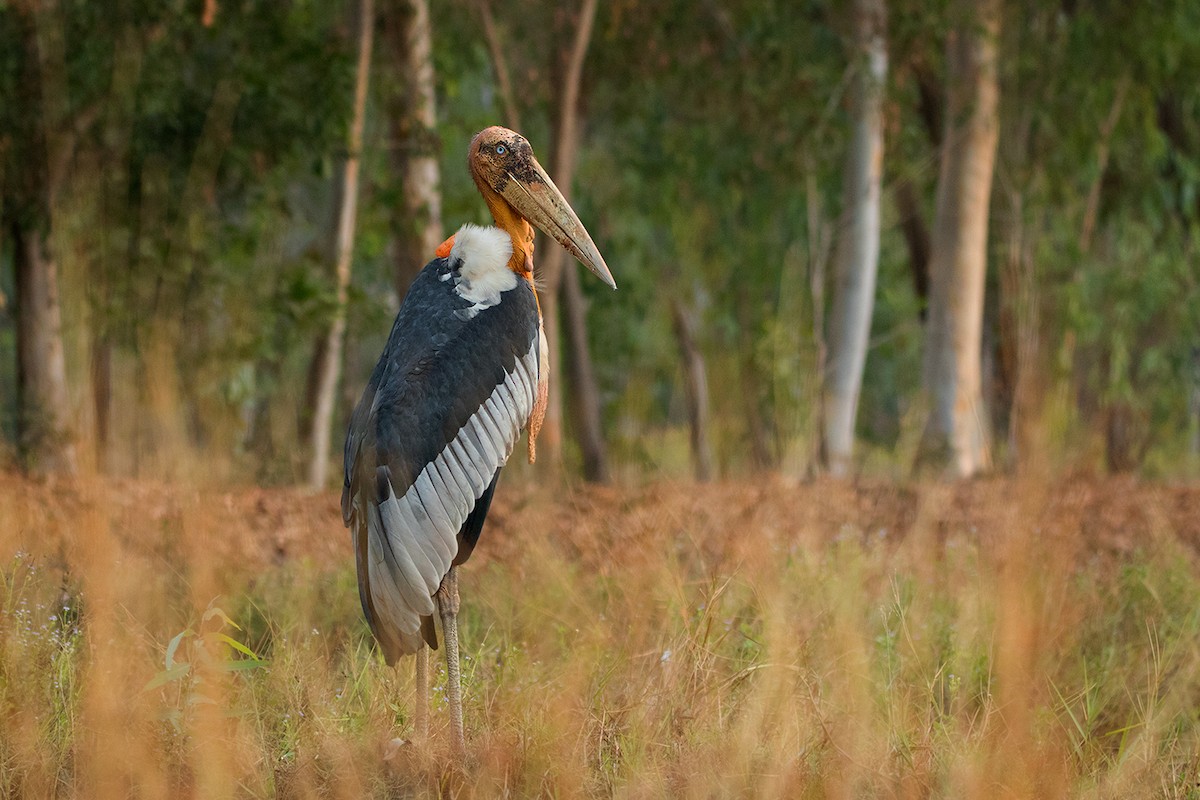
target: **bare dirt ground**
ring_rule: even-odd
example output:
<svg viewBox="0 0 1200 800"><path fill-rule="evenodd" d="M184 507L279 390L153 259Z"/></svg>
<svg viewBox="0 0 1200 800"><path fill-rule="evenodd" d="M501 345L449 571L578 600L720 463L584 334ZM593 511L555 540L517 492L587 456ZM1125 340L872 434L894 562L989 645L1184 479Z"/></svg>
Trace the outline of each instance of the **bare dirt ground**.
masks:
<svg viewBox="0 0 1200 800"><path fill-rule="evenodd" d="M1013 525L1033 526L1033 536L1061 536L1080 543L1079 557L1121 557L1173 538L1200 558L1200 485L1145 484L1130 478L1068 478L1050 484L993 479L953 484L850 483L827 480L803 483L772 477L707 484L656 482L640 486L601 487L581 486L553 492L512 481L500 487L476 561L512 562L527 535L556 539L586 566L600 569L633 556L664 536L684 539L711 561L736 560L743 547L817 545L845 537L895 544L912 535L979 537L982 543L1006 535ZM256 487L200 488L142 480L36 480L0 472L0 547L69 561L88 519L105 518L123 552L153 557L170 547L171 532L189 526L201 528L211 554L223 563L253 572L294 559L328 562L351 557L349 537L341 522L338 493Z"/></svg>

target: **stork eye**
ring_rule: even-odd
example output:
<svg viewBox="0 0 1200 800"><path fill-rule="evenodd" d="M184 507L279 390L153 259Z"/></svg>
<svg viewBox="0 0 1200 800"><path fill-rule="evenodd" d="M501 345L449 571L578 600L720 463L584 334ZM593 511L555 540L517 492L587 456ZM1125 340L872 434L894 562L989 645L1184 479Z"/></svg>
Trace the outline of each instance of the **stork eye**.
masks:
<svg viewBox="0 0 1200 800"><path fill-rule="evenodd" d="M503 145L497 145L494 152L498 155L503 155L507 152L507 148Z"/></svg>

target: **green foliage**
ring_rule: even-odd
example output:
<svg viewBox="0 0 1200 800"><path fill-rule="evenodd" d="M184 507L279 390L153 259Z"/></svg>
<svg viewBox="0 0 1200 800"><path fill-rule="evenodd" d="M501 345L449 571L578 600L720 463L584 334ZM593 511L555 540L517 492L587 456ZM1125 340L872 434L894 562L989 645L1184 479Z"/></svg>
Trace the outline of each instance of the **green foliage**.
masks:
<svg viewBox="0 0 1200 800"><path fill-rule="evenodd" d="M245 644L224 632L228 628L239 632L242 628L217 605L215 599L204 611L196 628L189 627L172 637L165 648L162 670L147 682L142 692L161 691L166 707L162 716L180 733L188 720L188 714L199 704L217 704L221 696L209 685L218 674L229 672L242 672L263 667L268 664Z"/></svg>

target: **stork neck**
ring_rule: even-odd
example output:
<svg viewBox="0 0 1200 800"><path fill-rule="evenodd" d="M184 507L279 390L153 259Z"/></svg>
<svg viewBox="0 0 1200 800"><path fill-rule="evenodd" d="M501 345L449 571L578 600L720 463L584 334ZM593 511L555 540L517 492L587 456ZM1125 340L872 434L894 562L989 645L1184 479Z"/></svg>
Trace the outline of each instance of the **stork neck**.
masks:
<svg viewBox="0 0 1200 800"><path fill-rule="evenodd" d="M512 240L513 251L508 264L510 270L532 282L534 241L534 229L504 198L484 183L477 180L477 184L491 213L496 226L509 234Z"/></svg>

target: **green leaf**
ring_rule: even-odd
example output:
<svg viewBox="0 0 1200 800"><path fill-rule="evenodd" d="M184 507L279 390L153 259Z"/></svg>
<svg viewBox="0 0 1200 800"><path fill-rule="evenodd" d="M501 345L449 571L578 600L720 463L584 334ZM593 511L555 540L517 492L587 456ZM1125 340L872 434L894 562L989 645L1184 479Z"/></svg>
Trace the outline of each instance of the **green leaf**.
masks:
<svg viewBox="0 0 1200 800"><path fill-rule="evenodd" d="M168 671L174 667L174 657L183 639L187 636L194 635L194 631L188 628L173 637L167 648L165 656L165 666Z"/></svg>
<svg viewBox="0 0 1200 800"><path fill-rule="evenodd" d="M264 660L255 658L253 659L244 659L233 661L227 661L217 665L218 669L229 672L244 671L264 666L268 663Z"/></svg>
<svg viewBox="0 0 1200 800"><path fill-rule="evenodd" d="M219 633L214 633L214 638L225 643L237 651L247 656L252 659L259 659L258 655L245 645L232 638L227 635Z"/></svg>
<svg viewBox="0 0 1200 800"><path fill-rule="evenodd" d="M142 691L149 691L185 677L191 668L190 662L179 662L170 668L160 672L146 684Z"/></svg>

